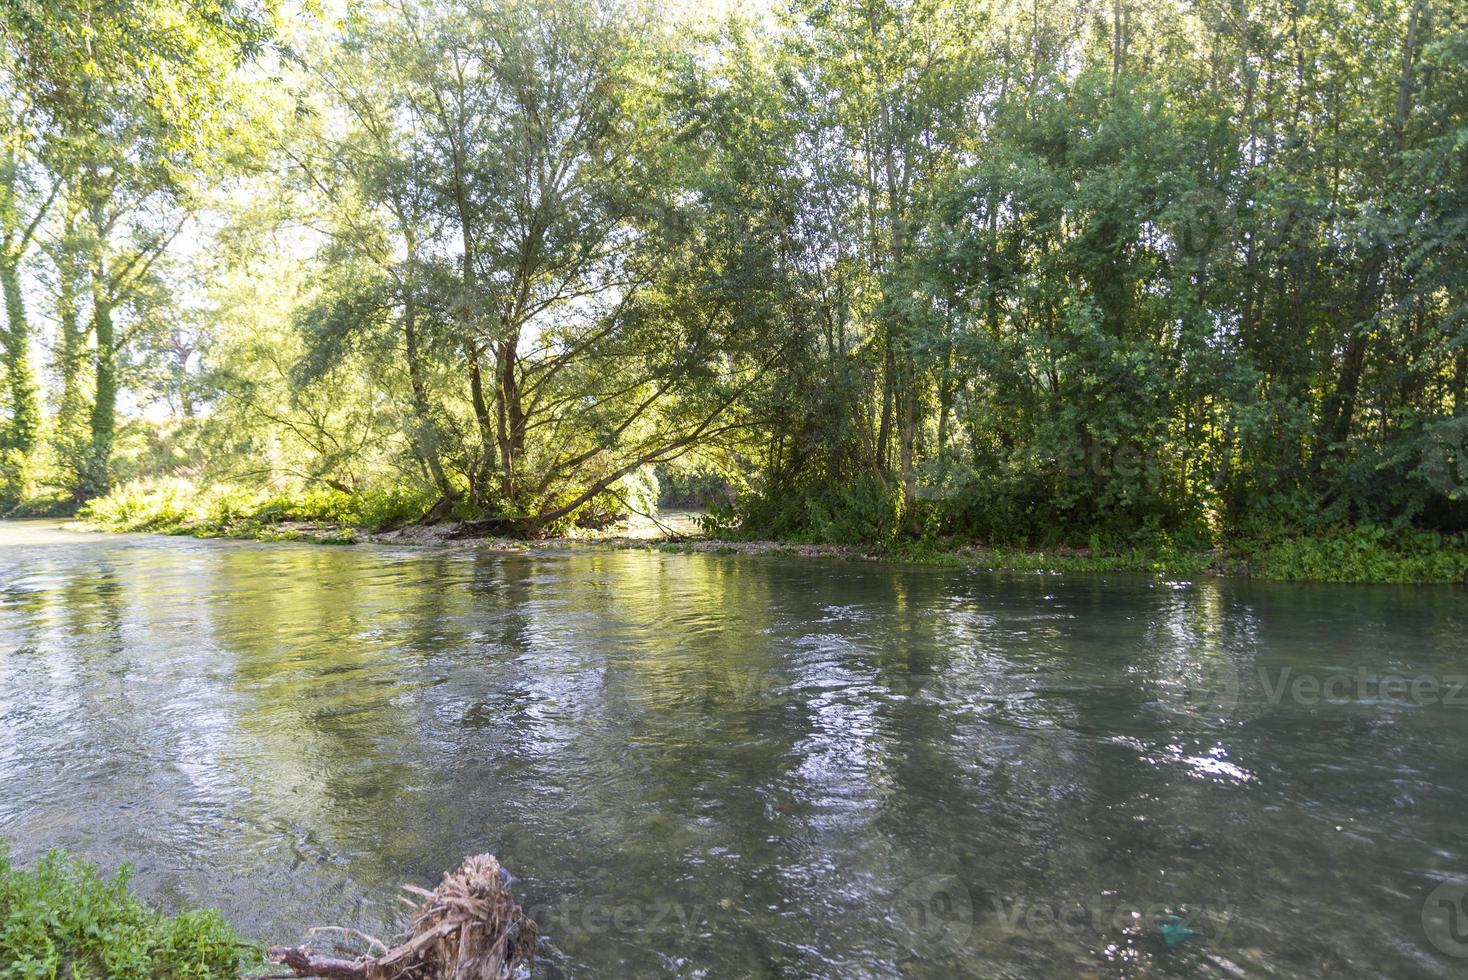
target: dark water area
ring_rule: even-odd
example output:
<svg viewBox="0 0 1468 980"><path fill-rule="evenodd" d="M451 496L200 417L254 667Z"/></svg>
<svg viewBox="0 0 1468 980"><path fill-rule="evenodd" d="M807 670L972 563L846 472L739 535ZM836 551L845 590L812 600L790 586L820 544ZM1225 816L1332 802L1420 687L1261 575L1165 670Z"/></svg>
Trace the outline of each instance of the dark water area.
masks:
<svg viewBox="0 0 1468 980"><path fill-rule="evenodd" d="M347 548L87 534L29 521L0 525L0 836L22 862L57 844L110 868L131 861L139 891L167 908L215 905L254 940L297 942L311 925L344 924L385 935L404 924L398 884L431 885L466 854L489 850L516 874L515 894L541 923L540 976L830 977L1461 976L1468 972L1468 689L1468 596L1461 587L1357 587L1198 580L991 574L846 562L595 550L504 555L481 549Z"/></svg>

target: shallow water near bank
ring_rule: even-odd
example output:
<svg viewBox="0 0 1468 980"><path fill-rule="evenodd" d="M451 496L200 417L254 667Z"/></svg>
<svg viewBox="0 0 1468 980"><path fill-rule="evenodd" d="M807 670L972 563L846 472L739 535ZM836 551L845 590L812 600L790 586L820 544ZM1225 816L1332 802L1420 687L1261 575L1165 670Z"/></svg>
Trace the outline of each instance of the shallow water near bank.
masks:
<svg viewBox="0 0 1468 980"><path fill-rule="evenodd" d="M1429 895L1468 870L1468 694L1454 685L1468 670L1468 600L1462 588L1298 585L1238 581L1018 575L796 559L595 550L505 555L479 548L327 547L83 533L27 521L0 525L0 835L23 862L55 844L108 867L133 862L140 892L169 907L215 905L252 939L297 942L311 925L346 924L384 935L403 923L397 884L430 885L469 852L492 851L516 874L515 893L542 924L540 973L552 976L1457 976L1467 966Z"/></svg>

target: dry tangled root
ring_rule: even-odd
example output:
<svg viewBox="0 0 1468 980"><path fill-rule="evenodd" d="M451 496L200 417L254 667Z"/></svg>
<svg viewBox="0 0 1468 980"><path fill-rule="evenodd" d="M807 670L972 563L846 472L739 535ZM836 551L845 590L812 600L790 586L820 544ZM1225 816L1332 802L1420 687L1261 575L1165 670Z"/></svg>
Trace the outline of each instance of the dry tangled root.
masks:
<svg viewBox="0 0 1468 980"><path fill-rule="evenodd" d="M392 948L370 937L362 936L382 951L377 955L361 955L352 959L315 955L308 946L293 948L275 947L270 950L271 960L288 966L299 977L331 978L335 980L509 980L518 965L531 963L537 934L536 925L513 900L506 875L493 855L470 856L432 892L405 884L404 890L421 897L403 942Z"/></svg>

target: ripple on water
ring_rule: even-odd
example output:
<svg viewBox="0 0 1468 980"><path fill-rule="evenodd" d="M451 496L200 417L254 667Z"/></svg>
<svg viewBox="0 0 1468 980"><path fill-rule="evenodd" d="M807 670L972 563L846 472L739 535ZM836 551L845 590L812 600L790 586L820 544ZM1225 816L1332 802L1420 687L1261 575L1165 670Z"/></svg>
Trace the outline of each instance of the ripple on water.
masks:
<svg viewBox="0 0 1468 980"><path fill-rule="evenodd" d="M294 942L309 923L342 922L385 933L401 921L390 897L403 880L427 884L467 851L494 850L517 875L517 895L542 918L546 971L571 975L810 975L827 976L1454 975L1421 934L1421 902L1441 876L1468 868L1461 816L1468 803L1468 710L1448 704L1306 703L1266 696L1254 679L1292 672L1447 673L1460 663L1468 615L1461 592L1280 587L1249 583L990 575L812 561L591 551L557 555L280 545L81 535L28 524L0 528L0 832L23 860L59 842L109 866L134 861L140 887L166 904L217 904L254 936ZM1177 687L1224 664L1243 680L1227 712L1176 699ZM1226 934L1202 929L1171 949L1156 926L1125 914L1133 907L1161 916L1230 915Z"/></svg>

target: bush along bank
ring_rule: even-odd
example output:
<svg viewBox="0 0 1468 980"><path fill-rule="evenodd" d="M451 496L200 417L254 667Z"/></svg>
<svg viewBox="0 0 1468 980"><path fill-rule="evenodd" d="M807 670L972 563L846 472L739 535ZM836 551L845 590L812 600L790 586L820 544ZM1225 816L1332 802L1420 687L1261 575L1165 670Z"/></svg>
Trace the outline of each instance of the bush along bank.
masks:
<svg viewBox="0 0 1468 980"><path fill-rule="evenodd" d="M699 552L796 554L811 557L863 558L924 564L946 564L1002 571L1080 573L1139 573L1174 576L1216 574L1273 580L1357 583L1454 583L1468 578L1468 536L1365 524L1323 528L1295 534L1284 532L1222 538L1219 542L1150 533L1104 539L1094 536L1084 545L975 542L960 534L906 534L893 522L864 521L770 528L719 513L706 520L706 534L699 539L657 542L621 540L614 529L591 537L605 544ZM83 506L79 517L89 525L104 530L344 544L370 539L381 530L415 524L434 503L429 495L406 488L353 492L325 489L270 495L226 486L200 491L181 480L123 486ZM450 514L446 525L420 539L429 542L460 536L455 530L462 515ZM421 538L407 535L395 539L410 544Z"/></svg>
<svg viewBox="0 0 1468 980"><path fill-rule="evenodd" d="M32 871L14 867L7 854L0 852L0 975L9 978L47 978L127 980L219 980L243 975L248 968L264 962L259 952L241 939L215 910L188 911L170 918L139 900L130 890L127 867L108 880L96 868L56 850L41 858Z"/></svg>

